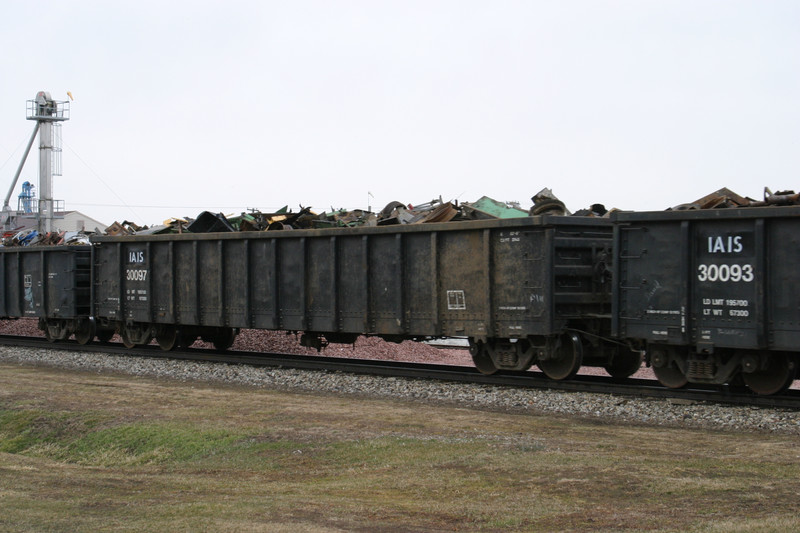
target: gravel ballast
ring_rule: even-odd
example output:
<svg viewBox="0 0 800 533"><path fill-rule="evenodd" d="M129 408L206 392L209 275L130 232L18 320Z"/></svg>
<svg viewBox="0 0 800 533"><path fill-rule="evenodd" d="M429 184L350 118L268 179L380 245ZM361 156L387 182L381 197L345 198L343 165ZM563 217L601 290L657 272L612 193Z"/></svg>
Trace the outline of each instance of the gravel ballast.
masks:
<svg viewBox="0 0 800 533"><path fill-rule="evenodd" d="M643 399L584 393L569 393L547 390L523 389L416 379L378 377L328 372L256 367L211 363L110 355L94 353L12 347L0 347L0 362L8 364L35 365L94 372L112 372L187 382L192 381L229 384L303 392L330 393L381 398L392 398L422 402L442 402L472 408L512 410L539 415L559 415L644 425L748 431L788 434L800 434L800 411L707 404L703 403L689 404L659 399Z"/></svg>

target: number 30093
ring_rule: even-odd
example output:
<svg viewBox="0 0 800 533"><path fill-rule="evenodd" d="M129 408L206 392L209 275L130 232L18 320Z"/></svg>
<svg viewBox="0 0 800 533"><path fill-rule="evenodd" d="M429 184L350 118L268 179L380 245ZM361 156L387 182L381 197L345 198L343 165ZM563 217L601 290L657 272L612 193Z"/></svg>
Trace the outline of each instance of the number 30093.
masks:
<svg viewBox="0 0 800 533"><path fill-rule="evenodd" d="M701 263L698 267L698 273L697 278L699 281L720 282L752 282L754 279L753 265L748 264L741 265L737 264L724 264L720 265L714 264L709 265Z"/></svg>

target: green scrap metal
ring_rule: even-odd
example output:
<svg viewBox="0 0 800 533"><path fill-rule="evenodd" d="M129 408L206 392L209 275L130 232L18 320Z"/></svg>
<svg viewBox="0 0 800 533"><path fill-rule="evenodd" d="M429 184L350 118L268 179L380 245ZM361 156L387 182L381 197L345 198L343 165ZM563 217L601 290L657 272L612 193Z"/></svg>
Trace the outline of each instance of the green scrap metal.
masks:
<svg viewBox="0 0 800 533"><path fill-rule="evenodd" d="M498 201L483 195L479 200L469 203L462 203L461 207L463 212L469 217L479 219L499 218L501 219L527 217L529 213L515 205Z"/></svg>

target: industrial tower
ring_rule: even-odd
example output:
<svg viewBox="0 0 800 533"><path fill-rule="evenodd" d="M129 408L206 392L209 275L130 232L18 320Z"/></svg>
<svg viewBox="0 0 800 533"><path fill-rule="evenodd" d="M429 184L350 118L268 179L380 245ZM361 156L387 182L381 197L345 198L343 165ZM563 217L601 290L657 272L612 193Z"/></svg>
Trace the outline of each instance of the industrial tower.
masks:
<svg viewBox="0 0 800 533"><path fill-rule="evenodd" d="M40 91L33 100L27 100L27 119L37 121L4 203L1 221L5 232L14 229L16 216L23 213L12 212L9 203L10 199L37 134L39 135L39 201L33 206L37 220L37 229L40 234L48 233L53 230L53 221L57 207L64 207L53 199L53 175L61 176L61 122L69 120L69 101L55 101L48 92Z"/></svg>

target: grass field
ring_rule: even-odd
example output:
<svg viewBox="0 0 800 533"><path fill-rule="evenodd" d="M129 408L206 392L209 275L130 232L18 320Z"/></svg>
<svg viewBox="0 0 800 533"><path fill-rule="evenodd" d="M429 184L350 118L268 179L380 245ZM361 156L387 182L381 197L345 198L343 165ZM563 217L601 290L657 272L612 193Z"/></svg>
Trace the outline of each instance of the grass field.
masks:
<svg viewBox="0 0 800 533"><path fill-rule="evenodd" d="M800 443L796 437L641 427L375 399L304 394L0 365L0 531L241 531L599 531L800 531Z"/></svg>

